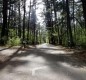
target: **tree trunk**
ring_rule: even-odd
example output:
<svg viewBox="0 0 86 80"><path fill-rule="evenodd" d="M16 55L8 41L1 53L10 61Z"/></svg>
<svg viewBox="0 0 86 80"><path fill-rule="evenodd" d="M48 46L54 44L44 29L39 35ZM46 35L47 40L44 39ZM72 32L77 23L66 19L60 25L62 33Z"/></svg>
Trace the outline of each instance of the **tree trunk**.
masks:
<svg viewBox="0 0 86 80"><path fill-rule="evenodd" d="M71 47L75 46L74 45L73 39L71 26L70 17L69 4L69 0L66 0L66 4L67 14L67 29L68 41L68 45Z"/></svg>
<svg viewBox="0 0 86 80"><path fill-rule="evenodd" d="M26 10L25 6L26 4L26 0L24 0L24 1L23 5L24 3L23 8L24 12L23 17L23 43L25 49L25 42L26 44L25 39L25 16Z"/></svg>
<svg viewBox="0 0 86 80"><path fill-rule="evenodd" d="M8 0L3 0L3 25L1 33L2 44L5 44L6 41L8 36L8 32L7 21L7 10L8 4Z"/></svg>
<svg viewBox="0 0 86 80"><path fill-rule="evenodd" d="M27 42L30 38L30 19L31 7L31 0L30 1L29 11L28 22L28 26L27 30L28 28L27 32L28 30L27 37Z"/></svg>
<svg viewBox="0 0 86 80"><path fill-rule="evenodd" d="M20 0L18 6L19 15L19 19L18 30L18 35L20 39L21 37L21 17L20 6Z"/></svg>
<svg viewBox="0 0 86 80"><path fill-rule="evenodd" d="M82 2L83 11L85 23L85 29L86 27L86 0L81 0Z"/></svg>

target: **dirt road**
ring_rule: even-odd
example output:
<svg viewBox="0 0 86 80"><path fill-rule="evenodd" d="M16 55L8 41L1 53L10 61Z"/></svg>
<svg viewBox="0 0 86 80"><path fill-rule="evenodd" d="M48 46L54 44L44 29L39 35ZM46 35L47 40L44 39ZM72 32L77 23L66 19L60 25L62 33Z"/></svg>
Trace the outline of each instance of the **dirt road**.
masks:
<svg viewBox="0 0 86 80"><path fill-rule="evenodd" d="M46 44L38 45L34 48L30 48L26 50L22 50L15 52L17 49L9 49L1 51L0 52L1 55L7 55L5 56L13 55L9 57L11 59L6 59L8 60L3 62L5 63L1 64L0 63L1 68L0 66L0 80L86 80L86 64L82 62L81 62L76 58L72 56L73 52L72 51L70 52L66 52L64 49L64 48L57 46L50 45L45 43Z"/></svg>

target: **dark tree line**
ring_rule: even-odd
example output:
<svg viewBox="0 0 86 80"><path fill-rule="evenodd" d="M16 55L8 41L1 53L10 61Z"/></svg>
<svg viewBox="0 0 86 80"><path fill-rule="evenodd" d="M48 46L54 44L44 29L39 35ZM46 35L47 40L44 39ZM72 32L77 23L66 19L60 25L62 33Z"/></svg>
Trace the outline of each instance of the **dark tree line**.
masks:
<svg viewBox="0 0 86 80"><path fill-rule="evenodd" d="M81 45L86 44L86 0L52 0L42 0L46 9L44 13L45 18L44 22L46 23L46 28L48 32L48 35L45 36L48 36L49 43L54 44L65 45L72 46L70 47L77 45ZM11 40L14 36L15 38L18 37L21 41L21 43L34 44L40 43L41 41L39 40L41 36L41 33L43 32L42 28L38 28L39 24L37 24L37 17L36 12L37 0L29 0L28 13L26 10L26 1L28 0L0 0L0 10L1 8L0 15L0 21L1 19L0 26L0 43L3 44L7 44L7 43L11 37ZM44 35L45 31L44 33L42 35Z"/></svg>
<svg viewBox="0 0 86 80"><path fill-rule="evenodd" d="M86 37L82 32L84 31L85 32L84 30L85 28L81 31L80 30L80 34L79 35L77 33L76 29L77 31L80 25L82 30L83 26L84 28L83 21L83 17L84 19L84 23L86 27L86 1L84 0L79 1L79 0L77 2L74 0L59 0L61 1L55 0L44 0L46 8L45 18L46 20L46 25L48 29L50 37L49 38L49 43L51 43L56 44L56 43L61 45L65 43L63 42L66 42L66 45L71 46L71 47L76 45L78 41L75 37L80 35L81 35L82 38L84 36L85 36L84 39L86 42ZM82 8L83 10L83 14L81 10L80 14L81 13L82 14L84 15L83 16L79 14L78 18L77 18L77 11L78 13L77 9L78 10L76 6L76 5ZM53 33L54 30L55 29L58 35L57 36L53 35L54 31ZM81 22L78 20L80 19L78 19L80 17ZM58 15L60 12L60 18ZM51 17L53 16L54 14L54 17ZM53 19L54 18L54 21Z"/></svg>

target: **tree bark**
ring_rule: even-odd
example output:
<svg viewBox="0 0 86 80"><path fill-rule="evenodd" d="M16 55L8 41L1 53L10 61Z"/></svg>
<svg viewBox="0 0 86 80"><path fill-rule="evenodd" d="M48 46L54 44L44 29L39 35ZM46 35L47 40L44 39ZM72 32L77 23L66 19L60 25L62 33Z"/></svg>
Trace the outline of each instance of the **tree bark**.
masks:
<svg viewBox="0 0 86 80"><path fill-rule="evenodd" d="M85 29L86 27L86 0L81 0L82 2L83 11L85 23Z"/></svg>
<svg viewBox="0 0 86 80"><path fill-rule="evenodd" d="M27 32L28 30L27 37L27 41L31 40L30 39L30 19L31 7L31 0L30 1L29 12L28 21L28 25Z"/></svg>
<svg viewBox="0 0 86 80"><path fill-rule="evenodd" d="M70 17L69 4L69 0L66 0L66 5L67 17L67 31L68 41L68 45L71 47L75 46L74 45L73 39L71 26Z"/></svg>
<svg viewBox="0 0 86 80"><path fill-rule="evenodd" d="M7 21L7 10L8 4L8 0L3 0L3 24L1 34L2 44L5 44L6 40L8 36L8 32Z"/></svg>
<svg viewBox="0 0 86 80"><path fill-rule="evenodd" d="M26 6L26 0L24 0L24 1L23 5L24 3L23 8L24 12L23 17L23 45L25 49L25 42L26 44L25 39L25 17L26 9L25 4Z"/></svg>
<svg viewBox="0 0 86 80"><path fill-rule="evenodd" d="M21 16L20 5L20 0L19 1L18 7L19 15L19 20L18 31L18 35L20 39L21 37Z"/></svg>

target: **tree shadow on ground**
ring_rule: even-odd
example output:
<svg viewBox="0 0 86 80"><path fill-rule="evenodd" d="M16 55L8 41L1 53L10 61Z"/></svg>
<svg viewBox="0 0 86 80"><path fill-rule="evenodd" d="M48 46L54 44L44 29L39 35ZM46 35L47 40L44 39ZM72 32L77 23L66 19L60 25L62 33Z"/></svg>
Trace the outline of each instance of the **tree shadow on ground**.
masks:
<svg viewBox="0 0 86 80"><path fill-rule="evenodd" d="M16 52L12 53L13 54L9 56L3 55L2 55L4 60L2 61L0 61L0 69L2 69L8 65L10 65L14 67L25 64L26 62L27 64L27 61L19 60L10 61L16 56L14 55L17 55L20 50L21 50L22 46L19 48L18 49Z"/></svg>
<svg viewBox="0 0 86 80"><path fill-rule="evenodd" d="M71 54L67 54L69 53L65 54L60 53L58 54L51 54L48 52L44 52L44 50L38 49L34 48L36 49L32 49L25 51L27 52L23 52L20 54L14 55L18 57L28 56L32 54L36 56L34 57L38 57L38 56L42 57L47 61L45 62L50 62L51 64L51 62L55 63L59 62L63 62L75 67L85 67L86 65L86 61L84 61L78 58L79 57L75 57L73 56L74 54L75 53ZM46 49L46 51L47 51L47 50Z"/></svg>
<svg viewBox="0 0 86 80"><path fill-rule="evenodd" d="M34 55L36 57L32 59L34 59L34 63L36 63L35 59L37 59L37 57L43 57L41 58L45 59L45 63L44 64L49 66L52 71L53 69L53 71L57 73L55 74L67 75L71 77L72 79L73 80L80 80L78 79L82 80L86 80L84 79L78 75L81 75L76 72L74 72L69 68L65 66L61 66L63 65L59 64L59 62L62 63L66 63L71 66L78 68L84 68L82 67L86 66L86 62L81 61L80 59L73 56L73 54L61 54L63 53L59 54L61 53L57 54L52 54L48 52L47 51L45 48L46 51L45 51L41 49L34 48L28 49L26 49L22 51L20 47L15 53L12 53L14 54L8 57L10 58L6 59L7 60L2 63L1 62L0 69L2 69L6 66L9 65L13 67L11 68L13 68L23 65L27 64L29 61L30 60L20 60L22 59L18 60L14 59L16 60L11 60L15 57L19 58L23 57L26 57L32 55ZM17 53L20 51L21 51L21 53ZM29 66L30 65L26 66L29 67ZM60 72L62 73L59 73Z"/></svg>
<svg viewBox="0 0 86 80"><path fill-rule="evenodd" d="M86 66L86 61L84 61L78 58L73 56L74 52L73 54L67 54L69 53L65 54L61 54L60 53L58 54L43 53L42 55L43 50L42 52L39 52L42 54L38 54L36 55L42 56L47 60L51 62L63 62L75 67L82 67Z"/></svg>
<svg viewBox="0 0 86 80"><path fill-rule="evenodd" d="M82 77L81 76L81 75L75 71L74 73L74 69L72 72L72 69L69 67L64 66L59 63L66 63L71 66L77 68L82 68L86 66L86 62L81 61L80 59L73 56L73 54L59 54L61 53L57 54L52 54L43 50L39 49L38 49L34 48L36 49L32 49L25 51L27 52L23 52L20 54L15 55L18 57L25 57L30 55L34 55L36 56L32 59L34 59L34 63L36 63L35 59L37 59L37 57L43 57L41 58L45 59L45 63L42 64L46 65L51 69L52 73L49 74L53 74L53 72L57 74L65 75L71 78L71 80L80 80L78 79L82 80L86 80ZM45 70L44 72L46 72L46 76L48 74L50 73L47 73Z"/></svg>
<svg viewBox="0 0 86 80"><path fill-rule="evenodd" d="M34 57L43 57L46 61L48 63L53 65L57 63L58 62L66 63L74 67L85 67L86 65L86 61L84 61L78 58L79 57L72 56L75 54L67 54L69 53L65 54L60 53L58 54L52 54L48 52L46 52L48 50L47 49L42 49L32 48L23 50L21 53L17 53L20 51L21 51L21 47L14 53L12 54L14 55L9 56L4 62L0 62L1 66L0 67L1 70L3 68L10 63L11 59L13 59L15 57L24 57L28 56L32 54L36 56ZM18 62L19 66L21 64L22 66L24 63L28 61L23 62L25 61L23 61L21 59L20 64ZM16 62L19 61L18 59ZM16 65L15 63L14 66ZM51 50L53 50L52 48ZM45 52L44 50L45 50L46 50Z"/></svg>
<svg viewBox="0 0 86 80"><path fill-rule="evenodd" d="M65 50L65 48L60 49L62 48L59 49L49 48L48 48L39 48L42 50Z"/></svg>
<svg viewBox="0 0 86 80"><path fill-rule="evenodd" d="M13 46L9 46L9 47L1 49L0 50L1 51L6 50L11 48Z"/></svg>

